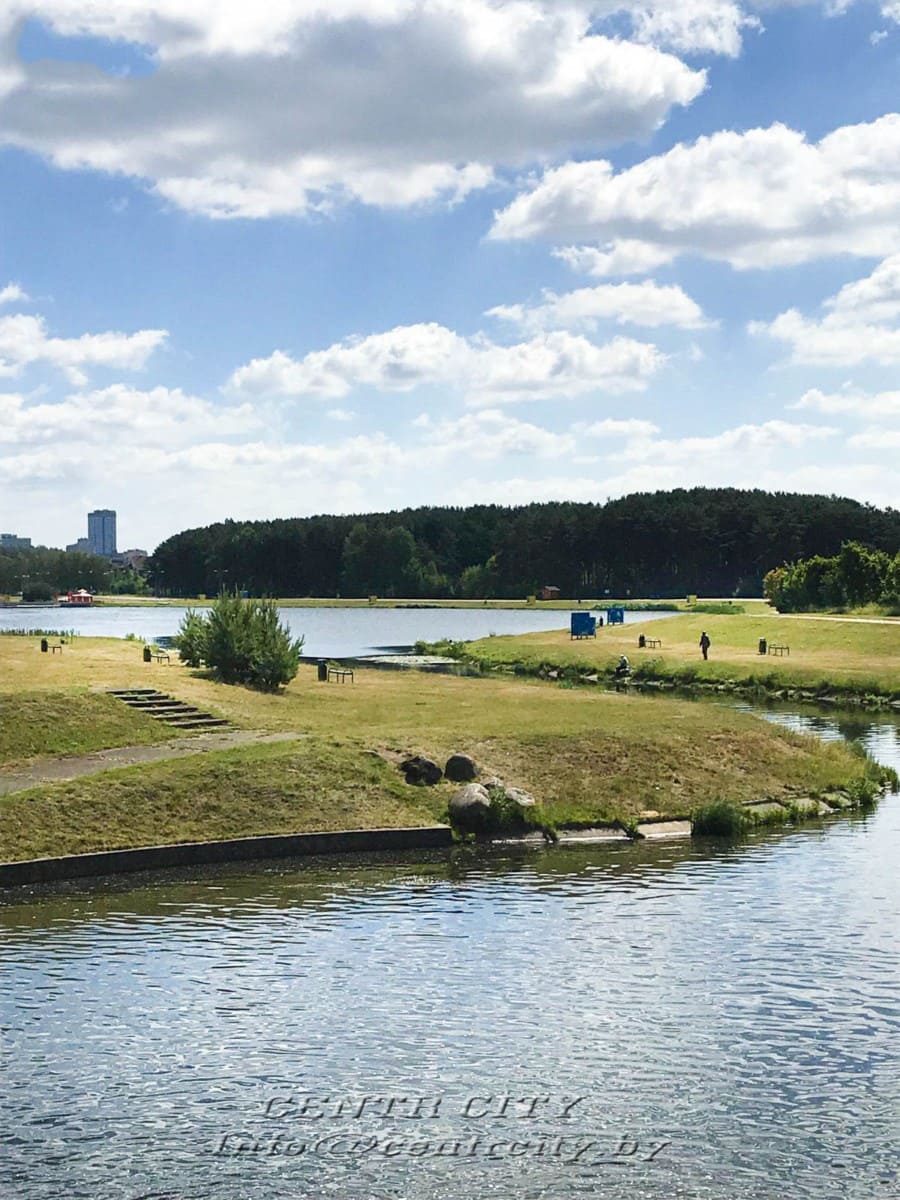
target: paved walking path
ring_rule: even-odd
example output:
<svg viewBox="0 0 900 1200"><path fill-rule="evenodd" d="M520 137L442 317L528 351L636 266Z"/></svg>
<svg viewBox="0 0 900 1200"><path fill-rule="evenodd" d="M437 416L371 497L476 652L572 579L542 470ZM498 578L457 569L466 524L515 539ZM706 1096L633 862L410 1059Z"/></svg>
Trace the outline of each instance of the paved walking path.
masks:
<svg viewBox="0 0 900 1200"><path fill-rule="evenodd" d="M99 751L84 755L50 758L34 762L23 768L12 770L0 770L0 796L6 795L51 783L64 782L97 774L110 769L189 757L208 752L255 744L262 744L296 740L305 735L291 732L264 734L251 730L230 730L226 732L206 733L161 744L122 747Z"/></svg>

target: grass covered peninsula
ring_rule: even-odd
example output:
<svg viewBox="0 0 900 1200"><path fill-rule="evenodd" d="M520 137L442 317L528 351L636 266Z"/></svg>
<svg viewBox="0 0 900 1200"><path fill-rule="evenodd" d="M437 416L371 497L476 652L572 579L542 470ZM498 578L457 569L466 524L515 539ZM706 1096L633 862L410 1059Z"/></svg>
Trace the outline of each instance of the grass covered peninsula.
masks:
<svg viewBox="0 0 900 1200"><path fill-rule="evenodd" d="M752 613L729 615L679 615L636 625L597 628L597 639L571 640L568 630L491 637L451 648L455 653L486 668L507 668L535 674L555 669L576 678L591 673L611 677L621 654L627 655L635 681L660 681L676 685L722 685L775 692L798 691L844 699L868 698L889 703L900 700L900 621L777 615L759 605ZM779 655L758 653L761 637L770 645L787 646L789 651ZM704 629L712 641L708 662L702 659L698 642ZM641 634L662 641L659 647L638 648Z"/></svg>
<svg viewBox="0 0 900 1200"><path fill-rule="evenodd" d="M724 707L672 699L563 688L516 677L465 678L416 672L358 671L353 685L322 684L309 664L280 696L225 685L179 664L145 664L138 644L114 640L77 638L61 655L41 655L36 638L0 637L0 704L3 715L0 783L55 756L174 735L105 695L107 688L153 686L225 718L238 730L289 736L276 744L248 744L170 761L163 759L0 795L0 861L172 842L326 830L413 826L444 820L453 784L414 788L405 782L396 764L407 753L421 753L442 763L454 751L472 755L485 771L534 794L556 826L621 822L629 826L648 812L680 818L717 799L740 803L765 797L790 801L855 787L874 767L841 744L824 745Z"/></svg>

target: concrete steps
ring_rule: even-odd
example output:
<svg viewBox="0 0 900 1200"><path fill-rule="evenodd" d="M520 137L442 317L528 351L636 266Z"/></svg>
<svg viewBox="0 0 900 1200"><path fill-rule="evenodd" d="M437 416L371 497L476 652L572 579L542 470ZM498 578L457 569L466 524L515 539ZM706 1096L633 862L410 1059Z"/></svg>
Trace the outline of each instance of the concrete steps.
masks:
<svg viewBox="0 0 900 1200"><path fill-rule="evenodd" d="M111 689L109 693L133 709L145 713L156 720L178 729L201 731L229 727L230 721L207 712L203 712L194 706L154 689L138 688L140 689Z"/></svg>

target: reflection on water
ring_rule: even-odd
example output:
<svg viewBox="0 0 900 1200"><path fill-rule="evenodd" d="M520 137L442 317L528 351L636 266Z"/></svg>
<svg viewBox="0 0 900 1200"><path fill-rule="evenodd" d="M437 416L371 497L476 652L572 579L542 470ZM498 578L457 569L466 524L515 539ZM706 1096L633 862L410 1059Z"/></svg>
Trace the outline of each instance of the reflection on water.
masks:
<svg viewBox="0 0 900 1200"><path fill-rule="evenodd" d="M685 843L427 854L245 865L8 895L0 908L3 1014L2 1099L8 1145L0 1165L0 1195L16 1200L168 1198L240 1200L593 1196L759 1200L898 1196L900 973L896 864L900 850L900 798L890 798L874 814L755 837L741 846L710 851ZM850 719L860 740L897 749L897 723ZM840 736L843 717L827 718L819 734Z"/></svg>
<svg viewBox="0 0 900 1200"><path fill-rule="evenodd" d="M279 609L280 617L295 637L303 636L305 656L351 657L368 654L384 648L411 647L417 640L434 641L442 639L469 640L496 635L527 633L568 628L569 612L536 608L523 610L426 608L287 608ZM124 638L129 632L148 640L176 634L185 610L167 606L127 606L105 605L90 609L40 608L26 609L0 608L0 629L42 628L73 630L81 636ZM629 624L673 616L665 612L629 612L624 615Z"/></svg>

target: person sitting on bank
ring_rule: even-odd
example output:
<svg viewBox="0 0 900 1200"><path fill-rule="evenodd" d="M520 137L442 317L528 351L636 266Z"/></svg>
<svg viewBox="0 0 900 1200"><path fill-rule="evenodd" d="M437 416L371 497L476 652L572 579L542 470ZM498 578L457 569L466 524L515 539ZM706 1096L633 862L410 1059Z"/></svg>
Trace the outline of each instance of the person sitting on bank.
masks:
<svg viewBox="0 0 900 1200"><path fill-rule="evenodd" d="M708 660L708 652L711 645L711 641L706 631L702 631L699 644L704 660Z"/></svg>
<svg viewBox="0 0 900 1200"><path fill-rule="evenodd" d="M620 678L630 675L630 665L626 656L622 655L616 668L615 669L615 677Z"/></svg>

